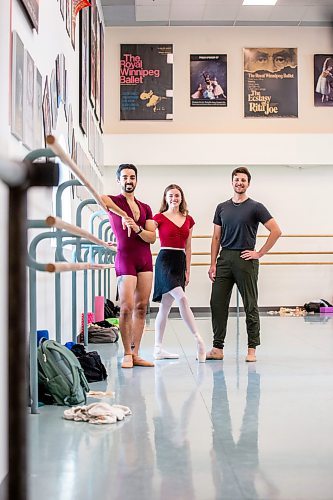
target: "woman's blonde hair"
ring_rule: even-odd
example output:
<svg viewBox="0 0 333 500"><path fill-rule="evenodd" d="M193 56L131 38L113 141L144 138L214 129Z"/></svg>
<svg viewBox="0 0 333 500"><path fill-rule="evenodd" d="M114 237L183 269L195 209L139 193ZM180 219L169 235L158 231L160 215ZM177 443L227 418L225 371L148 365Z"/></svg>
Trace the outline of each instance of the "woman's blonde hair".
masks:
<svg viewBox="0 0 333 500"><path fill-rule="evenodd" d="M179 185L175 184L170 184L165 188L161 205L159 212L161 213L165 212L168 208L168 205L166 201L166 196L169 190L176 189L180 192L181 196L181 202L179 208L180 213L185 216L188 215L188 211L187 204L185 198L184 193L182 189Z"/></svg>

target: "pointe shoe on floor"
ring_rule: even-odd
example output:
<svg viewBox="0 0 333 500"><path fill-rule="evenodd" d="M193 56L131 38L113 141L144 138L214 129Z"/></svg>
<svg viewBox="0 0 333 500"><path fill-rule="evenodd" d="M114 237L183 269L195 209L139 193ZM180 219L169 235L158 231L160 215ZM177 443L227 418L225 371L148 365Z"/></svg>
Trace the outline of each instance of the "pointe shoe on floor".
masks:
<svg viewBox="0 0 333 500"><path fill-rule="evenodd" d="M154 358L155 360L170 359L177 359L179 358L179 354L175 353L171 353L161 348L155 348L154 351Z"/></svg>
<svg viewBox="0 0 333 500"><path fill-rule="evenodd" d="M203 341L198 341L197 346L197 358L199 362L200 363L204 363L206 360L206 349L205 345Z"/></svg>
<svg viewBox="0 0 333 500"><path fill-rule="evenodd" d="M133 368L133 358L132 354L125 354L122 361L121 367L124 368Z"/></svg>
<svg viewBox="0 0 333 500"><path fill-rule="evenodd" d="M224 356L223 349L221 349L213 347L206 355L206 360L223 360L224 358Z"/></svg>
<svg viewBox="0 0 333 500"><path fill-rule="evenodd" d="M151 367L152 367L156 366L151 362L143 359L139 356L134 354L132 355L133 361L133 366Z"/></svg>

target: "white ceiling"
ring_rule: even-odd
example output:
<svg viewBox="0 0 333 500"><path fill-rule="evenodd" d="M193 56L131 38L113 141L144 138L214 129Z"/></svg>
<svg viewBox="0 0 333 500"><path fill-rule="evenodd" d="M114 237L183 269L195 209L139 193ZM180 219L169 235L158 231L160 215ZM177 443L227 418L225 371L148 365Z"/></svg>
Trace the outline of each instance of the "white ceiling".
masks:
<svg viewBox="0 0 333 500"><path fill-rule="evenodd" d="M277 0L276 6L242 6L242 0L101 0L106 26L214 26L218 25L227 26L315 26L332 26L333 16L333 0Z"/></svg>

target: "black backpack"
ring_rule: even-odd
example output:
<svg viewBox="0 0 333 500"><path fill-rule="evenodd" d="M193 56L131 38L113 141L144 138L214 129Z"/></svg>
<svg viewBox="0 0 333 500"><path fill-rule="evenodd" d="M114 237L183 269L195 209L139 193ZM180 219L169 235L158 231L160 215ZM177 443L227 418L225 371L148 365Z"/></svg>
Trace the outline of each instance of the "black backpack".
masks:
<svg viewBox="0 0 333 500"><path fill-rule="evenodd" d="M120 313L120 307L115 305L111 300L107 299L105 300L104 309L104 317L107 318L114 318L119 317Z"/></svg>
<svg viewBox="0 0 333 500"><path fill-rule="evenodd" d="M107 373L104 365L101 360L100 356L97 351L86 352L84 346L79 344L74 344L71 349L72 353L77 357L80 364L89 383L90 382L96 382L105 380L107 377Z"/></svg>
<svg viewBox="0 0 333 500"><path fill-rule="evenodd" d="M312 301L304 304L304 309L309 313L319 313L321 307L332 307L332 305L327 301L323 299L320 299L319 302Z"/></svg>

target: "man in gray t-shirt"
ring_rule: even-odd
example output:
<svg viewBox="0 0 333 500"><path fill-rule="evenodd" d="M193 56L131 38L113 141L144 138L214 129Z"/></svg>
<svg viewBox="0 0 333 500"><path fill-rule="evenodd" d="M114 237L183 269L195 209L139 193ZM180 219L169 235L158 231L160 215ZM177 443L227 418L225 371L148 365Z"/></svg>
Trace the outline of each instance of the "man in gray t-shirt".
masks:
<svg viewBox="0 0 333 500"><path fill-rule="evenodd" d="M249 198L246 193L251 181L251 175L246 167L238 167L232 173L232 185L235 193L231 199L219 204L216 209L214 219L214 229L211 246L211 265L208 273L212 283L211 305L213 333L214 333L213 348L207 354L207 360L211 359L220 360L224 357L223 351L228 317L229 306L233 285L236 283L242 298L246 315L246 320L248 339L248 353L245 361L256 361L256 348L260 343L260 325L258 305L258 291L257 287L259 263L259 259L271 249L281 234L278 225L264 205ZM256 237L259 223L261 223L268 229L270 233L265 243L259 251L255 250ZM218 257L220 246L222 251Z"/></svg>

